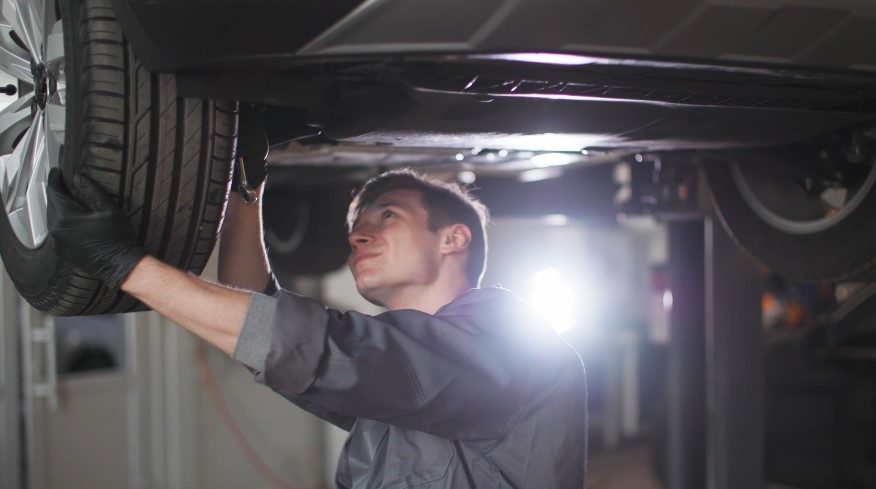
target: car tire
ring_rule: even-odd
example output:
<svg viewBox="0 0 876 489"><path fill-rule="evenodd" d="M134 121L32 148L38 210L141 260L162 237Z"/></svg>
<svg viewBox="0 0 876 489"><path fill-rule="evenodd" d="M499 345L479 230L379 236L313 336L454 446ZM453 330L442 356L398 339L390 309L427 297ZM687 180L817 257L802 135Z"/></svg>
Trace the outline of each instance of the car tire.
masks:
<svg viewBox="0 0 876 489"><path fill-rule="evenodd" d="M134 311L144 308L135 299L113 290L56 256L45 226L45 184L49 168L59 166L66 180L80 172L95 180L120 203L148 253L176 267L200 274L214 247L227 200L236 126L235 103L178 98L175 80L171 75L148 73L123 37L109 0L58 0L46 2L46 21L42 43L29 29L39 33L39 26L27 26L26 15L11 24L27 35L1 33L0 47L25 57L41 58L49 74L46 107L40 107L41 80L36 73L30 85L18 70L18 93L16 117L6 119L19 125L0 126L0 169L14 175L14 167L31 155L30 167L0 187L5 212L0 212L0 253L8 273L22 296L37 309L59 315L85 315ZM63 53L59 54L59 30L63 30ZM32 98L29 118L25 115L27 97ZM30 184L20 185L25 176Z"/></svg>
<svg viewBox="0 0 876 489"><path fill-rule="evenodd" d="M871 279L876 275L876 227L872 210L876 208L876 163L861 163L854 193L849 193L845 203L829 210L821 217L817 217L819 202L801 188L797 192L789 191L787 183L777 184L761 177L778 167L769 153L750 151L728 156L724 155L701 162L709 185L712 203L722 224L738 245L769 269L789 279L819 282L834 282ZM778 202L783 211L774 211L768 201ZM758 194L767 198L759 200Z"/></svg>
<svg viewBox="0 0 876 489"><path fill-rule="evenodd" d="M264 198L265 243L270 261L282 283L283 276L315 276L334 272L345 265L350 252L345 223L349 199L360 183L342 180L332 183L307 183L283 181L283 176L278 170L275 180L273 174L266 187Z"/></svg>

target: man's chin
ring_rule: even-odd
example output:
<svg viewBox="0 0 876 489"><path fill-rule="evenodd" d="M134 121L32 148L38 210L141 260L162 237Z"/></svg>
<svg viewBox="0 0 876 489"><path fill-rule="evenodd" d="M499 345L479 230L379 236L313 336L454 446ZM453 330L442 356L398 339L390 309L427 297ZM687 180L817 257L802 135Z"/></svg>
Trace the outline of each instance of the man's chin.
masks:
<svg viewBox="0 0 876 489"><path fill-rule="evenodd" d="M372 284L368 284L366 280L356 279L356 287L359 294L369 302L380 307L385 307L385 302L382 298L382 294L380 294L380 289Z"/></svg>
<svg viewBox="0 0 876 489"><path fill-rule="evenodd" d="M380 307L386 308L385 302L376 296L370 294L364 293L360 290L360 294L364 299L373 304Z"/></svg>

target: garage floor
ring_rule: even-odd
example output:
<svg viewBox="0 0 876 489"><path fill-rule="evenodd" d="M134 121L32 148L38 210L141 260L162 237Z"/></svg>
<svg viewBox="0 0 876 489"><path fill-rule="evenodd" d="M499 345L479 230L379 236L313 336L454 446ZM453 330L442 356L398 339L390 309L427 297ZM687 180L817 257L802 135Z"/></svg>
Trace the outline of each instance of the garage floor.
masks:
<svg viewBox="0 0 876 489"><path fill-rule="evenodd" d="M638 444L623 447L615 450L595 452L589 456L587 489L663 489L653 472L651 464L651 450L646 444Z"/></svg>

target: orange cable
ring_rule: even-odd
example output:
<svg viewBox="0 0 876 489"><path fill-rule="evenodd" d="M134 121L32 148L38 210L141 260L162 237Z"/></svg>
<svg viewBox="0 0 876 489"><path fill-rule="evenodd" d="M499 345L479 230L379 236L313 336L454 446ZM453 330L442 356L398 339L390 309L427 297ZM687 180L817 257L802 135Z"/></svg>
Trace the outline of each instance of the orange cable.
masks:
<svg viewBox="0 0 876 489"><path fill-rule="evenodd" d="M206 386L210 398L222 420L240 449L248 460L254 467L261 477L278 489L294 489L272 470L261 458L249 442L235 419L223 397L217 381L208 364L203 344L199 344L196 350L196 361L203 381Z"/></svg>

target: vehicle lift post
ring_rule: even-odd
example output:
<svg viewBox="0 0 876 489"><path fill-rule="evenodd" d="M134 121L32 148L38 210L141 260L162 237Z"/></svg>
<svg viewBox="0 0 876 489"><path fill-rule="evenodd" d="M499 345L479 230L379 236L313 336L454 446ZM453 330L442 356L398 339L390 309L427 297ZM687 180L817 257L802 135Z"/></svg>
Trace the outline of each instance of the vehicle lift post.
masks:
<svg viewBox="0 0 876 489"><path fill-rule="evenodd" d="M669 285L673 293L667 372L668 401L666 489L755 489L764 487L764 347L761 317L761 298L764 281L757 264L737 247L716 218L706 218L669 222Z"/></svg>
<svg viewBox="0 0 876 489"><path fill-rule="evenodd" d="M707 484L708 489L759 488L765 485L764 441L765 399L765 360L762 312L762 300L765 278L756 262L740 250L716 219L706 221L706 342L707 380L706 384L707 428L708 479Z"/></svg>
<svg viewBox="0 0 876 489"><path fill-rule="evenodd" d="M761 304L764 281L759 265L736 245L720 223L712 206L701 169L687 160L665 161L654 155L637 155L627 179L621 184L628 186L623 210L634 213L649 213L668 224L668 282L672 297L669 341L667 349L665 438L659 450L666 489L759 489L764 487L764 423L765 401L764 343L761 313Z"/></svg>

